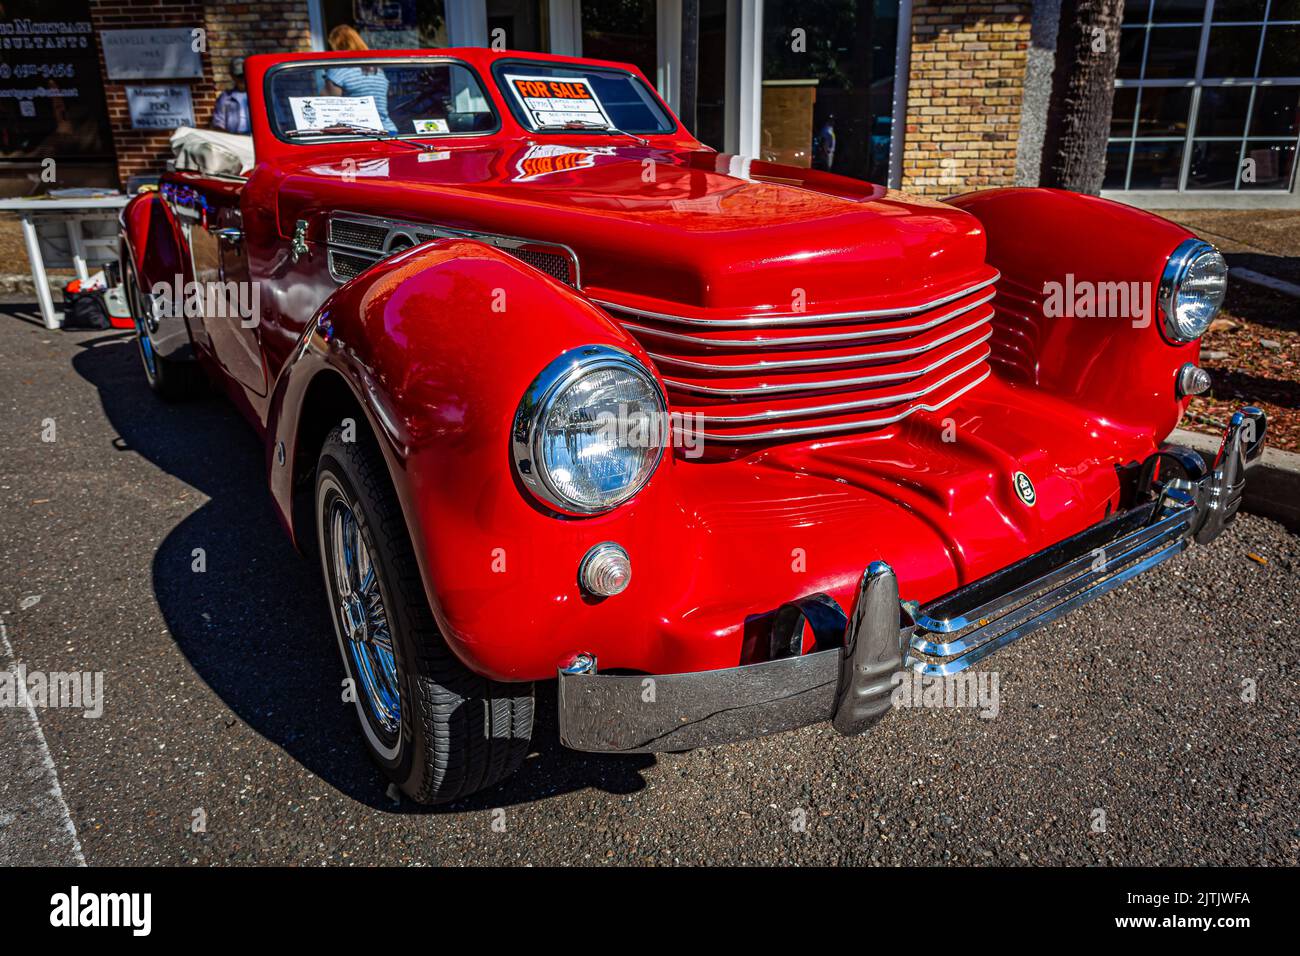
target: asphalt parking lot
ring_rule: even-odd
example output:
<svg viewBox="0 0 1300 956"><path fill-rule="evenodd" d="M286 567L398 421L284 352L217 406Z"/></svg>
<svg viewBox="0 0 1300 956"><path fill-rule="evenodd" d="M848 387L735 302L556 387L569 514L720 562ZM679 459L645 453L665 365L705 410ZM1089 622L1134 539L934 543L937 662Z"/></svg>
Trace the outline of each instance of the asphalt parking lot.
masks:
<svg viewBox="0 0 1300 956"><path fill-rule="evenodd" d="M1300 864L1298 779L1300 540L1273 523L1247 515L1213 546L1193 550L989 660L999 679L1000 710L992 720L969 710L899 710L864 738L841 739L827 725L710 751L613 759L568 752L557 743L553 689L542 689L534 752L515 779L468 802L431 810L396 803L367 760L339 689L342 673L314 566L297 556L276 523L264 488L261 446L232 408L214 397L186 407L159 404L145 386L128 333L51 333L33 323L31 308L0 306L0 670L103 673L103 715L93 719L71 709L0 708L0 863L179 864L987 863L1014 864ZM196 548L205 550L206 572L191 571Z"/></svg>

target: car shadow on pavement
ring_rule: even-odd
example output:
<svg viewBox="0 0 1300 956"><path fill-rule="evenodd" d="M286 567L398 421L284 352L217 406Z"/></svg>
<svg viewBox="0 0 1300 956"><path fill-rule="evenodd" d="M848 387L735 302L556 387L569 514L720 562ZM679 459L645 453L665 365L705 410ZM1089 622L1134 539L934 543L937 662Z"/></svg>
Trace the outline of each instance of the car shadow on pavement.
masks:
<svg viewBox="0 0 1300 956"><path fill-rule="evenodd" d="M265 480L262 445L231 404L213 395L180 406L161 402L147 388L133 339L120 332L85 339L72 363L77 373L97 388L105 414L119 437L113 444L120 453L138 455L191 488L178 497L200 495L207 499L165 534L152 559L152 582L156 600L175 643L199 675L236 716L320 778L353 799L385 812L454 812L519 805L590 787L622 795L645 788L641 770L654 764L653 756L599 757L568 751L558 741L554 682L539 684L533 745L523 768L504 784L456 803L428 809L403 801L400 806L387 795L387 784L363 748L352 704L342 702L343 672L316 565L295 550L275 517Z"/></svg>

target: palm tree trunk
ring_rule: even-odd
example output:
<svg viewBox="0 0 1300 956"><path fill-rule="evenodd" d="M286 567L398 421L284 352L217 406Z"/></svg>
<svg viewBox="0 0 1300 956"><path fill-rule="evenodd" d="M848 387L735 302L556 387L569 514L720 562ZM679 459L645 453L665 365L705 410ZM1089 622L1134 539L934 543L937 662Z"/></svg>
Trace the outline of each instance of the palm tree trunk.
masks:
<svg viewBox="0 0 1300 956"><path fill-rule="evenodd" d="M1104 177L1107 139L1111 117L1124 0L1063 0L1052 95L1044 143L1042 185L1098 195Z"/></svg>

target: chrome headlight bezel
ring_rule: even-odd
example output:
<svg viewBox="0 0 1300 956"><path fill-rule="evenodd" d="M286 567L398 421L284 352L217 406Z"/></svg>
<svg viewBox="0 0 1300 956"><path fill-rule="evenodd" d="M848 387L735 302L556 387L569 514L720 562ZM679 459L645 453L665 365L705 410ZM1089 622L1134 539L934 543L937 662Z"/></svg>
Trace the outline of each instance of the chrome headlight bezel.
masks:
<svg viewBox="0 0 1300 956"><path fill-rule="evenodd" d="M1226 293L1227 266L1220 252L1212 244L1196 238L1187 238L1173 251L1166 263L1160 279L1158 294L1158 301L1163 314L1163 330L1167 338L1174 344L1184 344L1194 341L1202 336L1222 307L1222 299L1208 314L1204 321L1195 326L1189 325L1179 318L1178 301L1183 284L1194 265L1203 258L1209 256L1216 258L1222 266Z"/></svg>
<svg viewBox="0 0 1300 956"><path fill-rule="evenodd" d="M539 501L557 513L574 517L584 517L606 513L628 502L645 487L661 462L666 439L653 445L653 459L642 480L630 484L615 498L595 506L572 499L557 489L546 466L543 447L544 426L554 402L571 386L586 376L601 369L616 368L641 378L649 385L657 401L660 424L667 429L667 402L655 378L645 365L628 352L607 345L589 345L568 350L557 357L533 380L519 403L512 429L512 451L516 472L522 483Z"/></svg>

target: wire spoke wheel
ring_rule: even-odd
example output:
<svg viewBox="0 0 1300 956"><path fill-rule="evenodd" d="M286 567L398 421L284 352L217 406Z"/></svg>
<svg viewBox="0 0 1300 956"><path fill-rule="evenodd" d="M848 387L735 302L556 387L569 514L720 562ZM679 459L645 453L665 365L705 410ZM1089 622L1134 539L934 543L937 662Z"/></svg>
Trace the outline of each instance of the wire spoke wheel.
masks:
<svg viewBox="0 0 1300 956"><path fill-rule="evenodd" d="M468 669L449 647L434 618L402 511L381 450L369 431L345 440L341 425L327 434L317 458L314 515L319 558L336 641L353 693L345 701L355 710L368 754L403 793L419 803L444 803L497 784L521 765L529 751L534 701L532 684L495 682Z"/></svg>
<svg viewBox="0 0 1300 956"><path fill-rule="evenodd" d="M386 740L395 741L401 726L401 702L395 654L376 566L352 507L335 491L327 500L325 521L328 564L332 602L360 695L373 724Z"/></svg>

